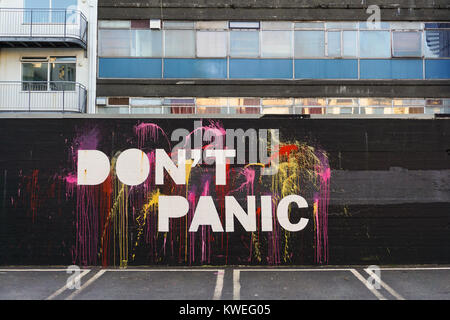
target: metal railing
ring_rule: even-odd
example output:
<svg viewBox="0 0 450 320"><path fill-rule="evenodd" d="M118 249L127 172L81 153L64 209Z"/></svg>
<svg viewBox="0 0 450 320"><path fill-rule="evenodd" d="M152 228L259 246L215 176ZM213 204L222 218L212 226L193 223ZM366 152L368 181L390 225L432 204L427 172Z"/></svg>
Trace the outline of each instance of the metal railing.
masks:
<svg viewBox="0 0 450 320"><path fill-rule="evenodd" d="M62 38L74 38L80 40L86 45L87 41L87 20L83 13L77 10L63 9L18 9L0 8L0 37L13 37L53 38L57 37Z"/></svg>
<svg viewBox="0 0 450 320"><path fill-rule="evenodd" d="M77 82L57 81L44 82L42 81L0 81L0 112L8 111L13 112L73 112L86 113L87 91L85 87Z"/></svg>

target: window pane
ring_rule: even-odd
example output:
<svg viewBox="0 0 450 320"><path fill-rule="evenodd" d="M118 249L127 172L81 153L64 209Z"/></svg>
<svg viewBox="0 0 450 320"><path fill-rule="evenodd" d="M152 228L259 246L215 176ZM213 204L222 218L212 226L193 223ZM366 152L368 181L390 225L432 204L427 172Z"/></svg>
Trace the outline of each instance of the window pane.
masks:
<svg viewBox="0 0 450 320"><path fill-rule="evenodd" d="M197 32L197 57L226 57L227 53L227 32Z"/></svg>
<svg viewBox="0 0 450 320"><path fill-rule="evenodd" d="M417 32L393 32L393 56L397 57L404 56L421 56L421 33Z"/></svg>
<svg viewBox="0 0 450 320"><path fill-rule="evenodd" d="M327 29L357 29L357 23L355 22L328 22L327 25Z"/></svg>
<svg viewBox="0 0 450 320"><path fill-rule="evenodd" d="M259 56L259 31L232 31L230 34L230 56L235 57L255 57Z"/></svg>
<svg viewBox="0 0 450 320"><path fill-rule="evenodd" d="M99 23L99 28L103 28L120 29L129 29L130 27L130 21L124 20L99 20L98 25Z"/></svg>
<svg viewBox="0 0 450 320"><path fill-rule="evenodd" d="M260 27L260 23L258 22L244 22L230 21L229 24L230 29L259 29Z"/></svg>
<svg viewBox="0 0 450 320"><path fill-rule="evenodd" d="M195 57L195 30L165 30L165 57Z"/></svg>
<svg viewBox="0 0 450 320"><path fill-rule="evenodd" d="M58 91L67 90L75 90L75 83L62 83L59 81L68 81L72 82L76 81L76 63L52 63L50 73L50 81L57 81L50 84L52 90Z"/></svg>
<svg viewBox="0 0 450 320"><path fill-rule="evenodd" d="M360 31L360 56L364 58L365 57L372 57L376 58L381 57L391 57L390 46L390 31Z"/></svg>
<svg viewBox="0 0 450 320"><path fill-rule="evenodd" d="M51 0L52 2L52 9L66 9L70 7L70 9L77 9L77 0ZM32 0L34 1L36 0Z"/></svg>
<svg viewBox="0 0 450 320"><path fill-rule="evenodd" d="M173 21L172 21L164 21L163 23L164 29L193 29L194 27L194 22Z"/></svg>
<svg viewBox="0 0 450 320"><path fill-rule="evenodd" d="M295 58L306 57L324 57L324 31L295 31Z"/></svg>
<svg viewBox="0 0 450 320"><path fill-rule="evenodd" d="M133 30L131 32L133 39L133 46L131 50L131 56L142 57L162 57L162 32L155 30Z"/></svg>
<svg viewBox="0 0 450 320"><path fill-rule="evenodd" d="M24 3L24 7L27 8L49 8L50 6L50 0L25 0Z"/></svg>
<svg viewBox="0 0 450 320"><path fill-rule="evenodd" d="M341 32L329 32L327 33L328 37L328 56L332 56L336 57L337 56L341 56Z"/></svg>
<svg viewBox="0 0 450 320"><path fill-rule="evenodd" d="M262 57L292 57L291 36L291 31L262 31Z"/></svg>
<svg viewBox="0 0 450 320"><path fill-rule="evenodd" d="M428 57L450 57L450 30L425 30L425 56Z"/></svg>
<svg viewBox="0 0 450 320"><path fill-rule="evenodd" d="M357 32L355 31L343 31L343 56L352 57L356 57L357 55Z"/></svg>
<svg viewBox="0 0 450 320"><path fill-rule="evenodd" d="M224 30L228 29L228 22L226 21L197 21L196 24L196 29L209 30Z"/></svg>
<svg viewBox="0 0 450 320"><path fill-rule="evenodd" d="M122 56L126 57L131 55L131 30L99 30L99 56L107 56L111 57L118 56Z"/></svg>
<svg viewBox="0 0 450 320"><path fill-rule="evenodd" d="M314 22L310 23L295 23L294 26L295 29L323 29L324 27L324 23L318 22Z"/></svg>
<svg viewBox="0 0 450 320"><path fill-rule="evenodd" d="M267 22L262 22L262 29L265 30L283 30L283 31L292 29L292 23L290 22L274 22L271 21Z"/></svg>
<svg viewBox="0 0 450 320"><path fill-rule="evenodd" d="M22 81L25 82L23 86L23 90L42 91L47 90L48 70L48 63L22 63ZM29 81L35 82L39 83L25 83Z"/></svg>

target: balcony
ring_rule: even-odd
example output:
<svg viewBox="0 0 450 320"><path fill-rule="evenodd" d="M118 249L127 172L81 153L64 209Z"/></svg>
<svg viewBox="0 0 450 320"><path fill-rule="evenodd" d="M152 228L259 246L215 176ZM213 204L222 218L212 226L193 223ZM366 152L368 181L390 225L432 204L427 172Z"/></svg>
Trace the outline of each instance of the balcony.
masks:
<svg viewBox="0 0 450 320"><path fill-rule="evenodd" d="M62 81L42 82L43 81L24 82L0 81L0 112L67 112L86 113L87 92L85 87L79 83Z"/></svg>
<svg viewBox="0 0 450 320"><path fill-rule="evenodd" d="M76 10L52 9L18 9L0 8L0 47L19 47L23 48L30 47L46 47L56 47L81 48L86 49L87 43L87 19L80 11Z"/></svg>

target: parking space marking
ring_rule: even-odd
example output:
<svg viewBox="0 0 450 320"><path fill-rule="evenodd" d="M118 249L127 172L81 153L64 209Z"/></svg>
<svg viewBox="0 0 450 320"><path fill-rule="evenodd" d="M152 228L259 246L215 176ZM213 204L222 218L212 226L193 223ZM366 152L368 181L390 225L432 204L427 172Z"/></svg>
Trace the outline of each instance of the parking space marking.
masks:
<svg viewBox="0 0 450 320"><path fill-rule="evenodd" d="M233 300L240 300L240 288L241 290L240 281L240 270L238 269L234 269L233 272Z"/></svg>
<svg viewBox="0 0 450 320"><path fill-rule="evenodd" d="M355 277L363 283L366 288L370 291L380 300L387 300L378 290L374 288L369 286L367 281L358 271L354 269L350 269L350 270Z"/></svg>
<svg viewBox="0 0 450 320"><path fill-rule="evenodd" d="M67 268L63 269L0 269L0 272L10 272L8 271L17 272L28 272L26 271L35 272L42 272L53 271L57 272L62 271L67 271Z"/></svg>
<svg viewBox="0 0 450 320"><path fill-rule="evenodd" d="M402 296L393 289L378 277L373 271L368 268L367 268L363 270L367 273L374 279L385 289L393 296L398 300L405 300Z"/></svg>
<svg viewBox="0 0 450 320"><path fill-rule="evenodd" d="M393 271L413 271L418 270L422 271L431 270L450 270L450 267L388 267L386 268L380 267L380 270Z"/></svg>
<svg viewBox="0 0 450 320"><path fill-rule="evenodd" d="M225 271L223 270L221 270L217 272L217 276L216 285L214 293L213 300L220 300L222 295L223 285L224 279L224 275Z"/></svg>
<svg viewBox="0 0 450 320"><path fill-rule="evenodd" d="M271 271L275 272L282 271L280 272L299 271L349 271L352 269L350 268L325 268L317 269L319 268L313 269L296 269L290 268L292 269L287 268L283 269L267 268L259 268L257 269L238 269L242 272L247 271L255 272L256 271L271 272Z"/></svg>
<svg viewBox="0 0 450 320"><path fill-rule="evenodd" d="M64 300L71 300L85 289L102 275L107 271L105 270L101 270L98 272L92 277L84 284L78 289L75 291Z"/></svg>
<svg viewBox="0 0 450 320"><path fill-rule="evenodd" d="M154 269L141 269L137 268L135 269L104 269L105 271L112 272L123 272L121 271L130 272L195 272L199 271L204 272L216 272L223 271L223 269L160 269L162 268Z"/></svg>
<svg viewBox="0 0 450 320"><path fill-rule="evenodd" d="M85 270L74 279L69 283L67 283L62 287L53 293L53 294L46 298L46 300L52 300L56 297L63 293L68 287L70 285L74 285L74 282L77 282L81 280L81 278L90 272L90 270Z"/></svg>

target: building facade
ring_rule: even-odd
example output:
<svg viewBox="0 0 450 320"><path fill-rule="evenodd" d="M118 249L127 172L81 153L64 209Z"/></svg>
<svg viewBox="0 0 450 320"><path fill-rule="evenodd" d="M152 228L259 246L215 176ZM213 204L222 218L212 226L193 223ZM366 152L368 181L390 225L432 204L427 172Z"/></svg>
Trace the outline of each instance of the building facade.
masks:
<svg viewBox="0 0 450 320"><path fill-rule="evenodd" d="M357 1L329 2L309 1L234 1L230 2L138 1L117 2L104 0L99 2L98 45L98 87L97 112L111 114L233 114L320 114L383 115L448 113L450 68L449 39L450 29L448 4L443 1L401 1L397 3Z"/></svg>
<svg viewBox="0 0 450 320"><path fill-rule="evenodd" d="M76 112L81 113L88 112L89 99L94 102L95 96L95 74L90 71L95 70L96 58L96 19L97 5L96 1L76 0L1 0L0 5L0 110L10 112Z"/></svg>

